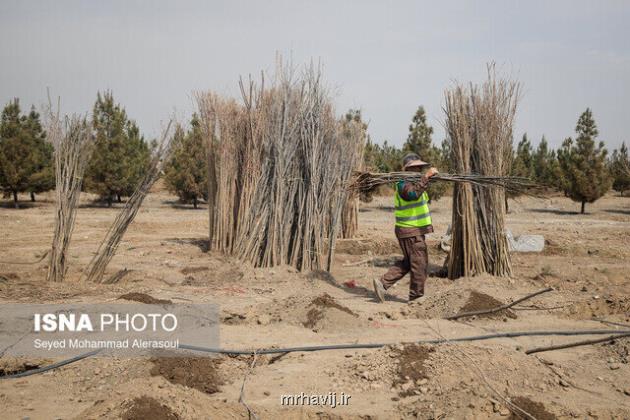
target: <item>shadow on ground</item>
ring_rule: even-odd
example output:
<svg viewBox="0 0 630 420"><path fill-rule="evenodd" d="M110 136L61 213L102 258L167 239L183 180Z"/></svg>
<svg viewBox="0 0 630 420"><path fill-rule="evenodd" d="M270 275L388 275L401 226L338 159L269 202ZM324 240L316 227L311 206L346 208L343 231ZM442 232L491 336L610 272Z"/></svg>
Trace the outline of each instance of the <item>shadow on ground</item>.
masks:
<svg viewBox="0 0 630 420"><path fill-rule="evenodd" d="M207 238L168 238L165 242L170 242L182 245L191 245L196 246L203 252L209 252L209 242Z"/></svg>
<svg viewBox="0 0 630 420"><path fill-rule="evenodd" d="M564 215L577 215L581 214L577 211L569 211L554 209L527 209L528 211L532 211L532 212L549 214ZM589 214L587 211L585 214Z"/></svg>
<svg viewBox="0 0 630 420"><path fill-rule="evenodd" d="M18 203L19 207L15 209L15 205L13 201L0 201L0 208L13 209L18 210L22 210L39 207L43 205L48 202L40 201L33 202L31 201L19 201Z"/></svg>
<svg viewBox="0 0 630 420"><path fill-rule="evenodd" d="M626 210L618 209L606 209L605 212L609 213L626 215L630 215L630 209Z"/></svg>
<svg viewBox="0 0 630 420"><path fill-rule="evenodd" d="M177 200L164 200L161 204L167 205L171 207L176 209L187 210L207 210L207 206L206 206L200 202L199 201L198 205L196 209L192 204L189 204L183 203Z"/></svg>

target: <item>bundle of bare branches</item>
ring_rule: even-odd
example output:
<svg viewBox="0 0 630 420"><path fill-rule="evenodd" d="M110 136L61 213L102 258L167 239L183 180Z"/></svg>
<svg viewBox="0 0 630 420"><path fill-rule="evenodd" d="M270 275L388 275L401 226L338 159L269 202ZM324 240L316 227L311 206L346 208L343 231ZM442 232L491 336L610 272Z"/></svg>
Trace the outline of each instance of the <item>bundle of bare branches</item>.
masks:
<svg viewBox="0 0 630 420"><path fill-rule="evenodd" d="M352 115L347 115L346 118L342 118L340 122L340 135L345 137L349 147L355 148L354 153L358 156L362 158L367 140L367 125L361 122L360 118L347 118ZM360 192L350 190L342 210L341 227L341 238L353 238L358 230L358 224L359 204ZM363 159L359 157L355 171L360 171L363 166Z"/></svg>
<svg viewBox="0 0 630 420"><path fill-rule="evenodd" d="M522 177L500 176L493 176L473 174L456 174L440 173L433 176L429 182L435 182L439 181L455 183L466 183L482 187L486 186L491 187L499 187L512 192L534 195L538 185L528 178ZM352 182L349 187L350 191L355 191L368 193L382 185L391 185L400 181L417 182L421 180L423 174L414 172L401 172L381 173L357 172Z"/></svg>
<svg viewBox="0 0 630 420"><path fill-rule="evenodd" d="M274 75L268 83L263 76L259 84L240 81L242 105L231 99L224 99L210 92L197 95L200 114L209 147L209 177L210 247L251 262L256 266L292 265L299 269L324 268L324 251L328 251L328 264L332 257L341 212L349 192L343 187L361 159L363 148L357 145L354 136L341 135L340 121L335 117L329 93L323 84L320 69L312 65L297 75L295 70L279 61Z"/></svg>
<svg viewBox="0 0 630 420"><path fill-rule="evenodd" d="M130 224L133 222L143 201L151 188L160 175L164 163L168 158L171 149L171 145L169 133L171 125L170 121L162 133L161 139L153 153L145 174L133 193L125 205L118 214L101 242L97 251L89 264L84 277L86 281L105 283L113 282L118 277L115 275L109 279L104 279L104 274L107 266L116 253L117 248Z"/></svg>
<svg viewBox="0 0 630 420"><path fill-rule="evenodd" d="M54 146L55 178L56 185L55 194L56 198L54 231L47 275L47 281L62 282L67 271L66 256L75 223L76 209L79 199L84 173L92 151L93 139L90 128L84 119L75 116L71 117L65 117L64 121L60 120L59 111L54 112L49 107L47 126L47 136Z"/></svg>
<svg viewBox="0 0 630 420"><path fill-rule="evenodd" d="M512 274L504 223L505 214L504 199L505 189L527 186L526 181L508 177L512 147L512 130L520 86L514 81L496 78L494 66L490 65L488 69L488 78L481 87L457 85L445 93L446 130L452 153L451 162L456 172L467 174L473 173L493 187L486 188L477 183L456 183L454 189L452 219L452 248L448 261L448 274L451 279L486 272L500 276L507 276ZM497 185L495 180L501 180Z"/></svg>

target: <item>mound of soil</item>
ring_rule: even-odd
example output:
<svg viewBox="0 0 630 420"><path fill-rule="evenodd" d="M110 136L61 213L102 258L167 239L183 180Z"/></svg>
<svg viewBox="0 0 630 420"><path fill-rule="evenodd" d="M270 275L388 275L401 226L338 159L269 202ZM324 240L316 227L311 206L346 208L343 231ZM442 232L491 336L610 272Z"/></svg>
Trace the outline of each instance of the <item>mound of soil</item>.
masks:
<svg viewBox="0 0 630 420"><path fill-rule="evenodd" d="M518 407L535 418L539 420L556 420L557 418L555 415L547 411L545 407L542 403L536 402L526 397L517 397L511 399L511 402ZM516 410L513 410L509 420L519 420L523 418L521 414L516 412Z"/></svg>
<svg viewBox="0 0 630 420"><path fill-rule="evenodd" d="M492 309L502 306L504 303L489 295L472 290L468 299L464 305L460 309L459 313L485 310ZM501 318L508 317L513 319L517 318L516 314L509 309L499 311L487 314L475 315L479 318Z"/></svg>
<svg viewBox="0 0 630 420"><path fill-rule="evenodd" d="M283 299L275 299L270 302L250 307L246 311L237 313L230 311L222 313L221 322L229 325L252 324L266 325L280 323L284 323L308 328L316 332L339 332L363 327L367 324L358 315L348 308L340 304L331 296L325 293L314 298L310 298L302 296L293 296Z"/></svg>
<svg viewBox="0 0 630 420"><path fill-rule="evenodd" d="M171 410L173 409L148 396L142 396L134 399L126 404L127 408L122 414L121 418L124 420L143 420L147 419L158 420L179 420L180 416Z"/></svg>
<svg viewBox="0 0 630 420"><path fill-rule="evenodd" d="M421 319L444 318L459 313L480 310L491 309L505 304L489 295L470 289L458 289L454 288L446 291L434 294L430 294L422 299L419 305L414 306L411 313L407 314L408 316ZM477 318L516 318L516 314L510 309L484 315L478 315Z"/></svg>
<svg viewBox="0 0 630 420"><path fill-rule="evenodd" d="M317 297L311 301L308 311L306 314L306 320L301 323L308 328L315 328L324 318L327 315L328 309L335 309L339 311L344 312L358 318L358 315L346 307L339 304L328 294L324 293L323 295Z"/></svg>
<svg viewBox="0 0 630 420"><path fill-rule="evenodd" d="M118 297L119 300L122 299L130 301L134 301L147 304L171 304L173 301L166 299L158 299L151 296L147 294L139 292L131 292L122 295Z"/></svg>
<svg viewBox="0 0 630 420"><path fill-rule="evenodd" d="M196 389L207 394L212 394L218 392L220 387L223 383L217 370L221 360L204 357L187 357L185 358L173 357L152 358L153 367L150 372L152 376L162 376L173 384L177 384Z"/></svg>
<svg viewBox="0 0 630 420"><path fill-rule="evenodd" d="M316 332L325 331L340 331L357 328L363 326L363 322L359 319L358 315L346 307L337 303L333 297L325 293L313 299L312 299L306 308L300 311L299 317L303 326Z"/></svg>
<svg viewBox="0 0 630 420"><path fill-rule="evenodd" d="M399 395L404 397L405 396L413 395L416 383L425 379L429 379L429 377L426 363L435 349L429 346L411 344L405 345L400 349L395 349L395 354L398 361L397 371L397 375L394 380L393 386L401 386L407 384L411 384L411 386L403 388Z"/></svg>

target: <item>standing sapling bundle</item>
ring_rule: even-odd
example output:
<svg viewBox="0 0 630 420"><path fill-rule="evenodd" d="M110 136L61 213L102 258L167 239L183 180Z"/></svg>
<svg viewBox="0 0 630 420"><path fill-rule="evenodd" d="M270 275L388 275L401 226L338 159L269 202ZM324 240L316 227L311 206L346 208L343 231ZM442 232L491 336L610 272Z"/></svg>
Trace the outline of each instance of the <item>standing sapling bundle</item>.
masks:
<svg viewBox="0 0 630 420"><path fill-rule="evenodd" d="M509 174L510 156L512 148L512 129L519 93L519 84L513 81L496 79L492 65L488 69L488 79L481 88L472 85L467 88L459 85L445 92L446 100L445 108L447 136L451 144L452 166L458 173L477 174L481 177L505 177ZM510 256L505 231L505 189L496 187L486 188L473 184L456 184L454 189L452 219L452 248L448 260L448 274L450 279L487 272L499 276L509 276L511 272Z"/></svg>
<svg viewBox="0 0 630 420"><path fill-rule="evenodd" d="M54 113L49 109L49 120L47 129L48 137L52 142L54 147L55 175L56 188L55 193L55 223L47 277L47 281L63 282L67 269L66 256L74 226L84 173L92 151L92 135L90 129L85 120L75 116L71 117L66 117L64 123L60 120L58 112Z"/></svg>

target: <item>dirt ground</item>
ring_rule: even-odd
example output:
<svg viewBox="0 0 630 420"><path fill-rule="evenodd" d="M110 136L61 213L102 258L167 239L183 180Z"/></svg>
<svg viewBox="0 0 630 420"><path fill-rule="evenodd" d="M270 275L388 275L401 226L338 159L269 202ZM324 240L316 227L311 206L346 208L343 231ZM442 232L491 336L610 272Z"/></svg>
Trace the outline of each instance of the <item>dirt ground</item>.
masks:
<svg viewBox="0 0 630 420"><path fill-rule="evenodd" d="M482 276L454 281L430 276L425 296L419 304L407 305L408 278L396 285L385 303L377 304L371 292L371 280L386 271L386 263L399 253L393 232L391 198L381 197L361 206L359 237L339 242L333 272L298 273L289 266L258 270L207 250L207 211L184 207L162 190L150 194L107 271L110 276L123 269L129 270L116 285L88 285L78 280L118 209L97 207L83 197L69 254L70 267L67 283L46 284L46 260L30 266L13 263L37 260L50 246L53 220L52 195L39 196L40 201L15 211L8 202L0 208L0 303L45 303L114 302L121 298L138 301L215 302L221 306L221 347L247 349L345 343L397 343L439 337L449 338L501 331L556 329L617 328L597 320L630 324L630 198L610 195L587 207L587 215L576 214L580 206L563 197L512 200L507 224L514 234L543 234L548 242L543 253L513 254L513 278ZM528 348L583 339L566 337L518 337L457 344L429 345L396 344L378 349L327 351L258 357L244 387L243 400L261 418L315 419L448 418L520 418L518 407L538 419L571 418L630 419L630 339L531 355L524 353ZM91 358L39 375L18 379L0 379L0 403L3 419L200 419L248 419L247 409L239 401L244 378L251 367L252 357L224 357L217 358L153 359ZM436 233L427 238L432 268L440 267L446 255L437 247L451 220L449 196L431 205ZM506 303L547 286L555 288L500 315L448 321L443 317L486 304ZM345 405L281 406L282 394L326 394L350 397ZM1 357L0 376L52 362ZM356 264L371 256L376 258L376 264Z"/></svg>

